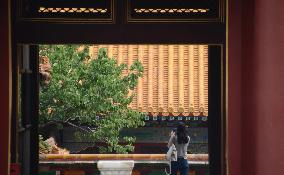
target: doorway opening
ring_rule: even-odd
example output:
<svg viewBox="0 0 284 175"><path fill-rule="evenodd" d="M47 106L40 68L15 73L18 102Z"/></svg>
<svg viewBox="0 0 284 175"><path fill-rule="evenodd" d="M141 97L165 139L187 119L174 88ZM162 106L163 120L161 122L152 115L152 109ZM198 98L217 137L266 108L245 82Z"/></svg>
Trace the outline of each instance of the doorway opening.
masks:
<svg viewBox="0 0 284 175"><path fill-rule="evenodd" d="M192 166L191 173L200 174L208 174L210 166L210 157L219 156L213 151L220 148L217 134L220 130L216 126L221 117L216 115L221 108L220 90L221 86L221 61L222 45L174 44L161 45L157 44L102 44L94 45L40 45L23 47L21 66L35 70L34 74L28 71L22 71L23 75L19 74L21 94L19 98L24 110L20 110L21 121L24 126L30 125L31 132L25 132L22 136L22 150L26 149L26 143L32 143L30 151L31 155L39 158L34 160L39 166L39 173L72 171L89 173L98 173L98 171L90 168L86 160L82 154L90 154L94 162L104 159L133 159L140 163L135 167L134 172L139 173L149 173L149 169L144 168L143 163L157 162L151 165L152 172L163 173L166 162L164 158L169 133L179 122L183 122L187 126L191 141L188 148L189 154L188 161ZM118 65L126 64L121 71L121 77L126 77L131 71L131 66L136 61L140 62L143 69L142 75L136 79L136 84L127 94L131 99L131 103L126 105L130 109L139 112L140 116L130 120L134 122L142 122L138 128L120 129L119 137L133 137L137 139L132 143L133 149L128 149L128 157L117 149L103 150L105 148L109 148L105 141L89 137L86 133L93 133L98 125L96 121L103 121L104 115L99 115L91 111L96 105L89 99L96 99L89 90L97 84L88 80L89 76L94 75L94 68L89 70L93 74L88 74L88 66L93 61L98 59L100 49L105 51L106 57L113 60ZM65 163L70 164L74 160L79 161L83 166L74 163L74 168L65 169ZM126 142L119 139L117 145L128 146ZM37 120L35 120L26 116L37 116ZM37 138L30 139L29 134ZM97 75L103 75L107 78L108 73ZM65 115L66 108L70 110ZM27 88L29 83L32 88ZM67 154L70 159L65 159ZM29 111L35 111L32 115Z"/></svg>

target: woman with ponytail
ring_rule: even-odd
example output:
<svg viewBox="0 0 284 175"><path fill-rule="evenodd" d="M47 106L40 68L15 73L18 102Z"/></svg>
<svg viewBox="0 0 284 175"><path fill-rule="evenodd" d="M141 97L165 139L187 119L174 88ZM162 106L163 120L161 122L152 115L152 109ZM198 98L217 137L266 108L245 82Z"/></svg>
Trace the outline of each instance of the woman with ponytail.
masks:
<svg viewBox="0 0 284 175"><path fill-rule="evenodd" d="M181 175L187 175L189 170L189 167L187 159L187 150L190 139L190 138L187 133L184 123L179 123L178 127L176 132L174 131L171 132L171 136L168 143L168 148L169 148L174 144L176 148L177 152L177 161L171 161L171 175L176 175L179 170L180 174Z"/></svg>

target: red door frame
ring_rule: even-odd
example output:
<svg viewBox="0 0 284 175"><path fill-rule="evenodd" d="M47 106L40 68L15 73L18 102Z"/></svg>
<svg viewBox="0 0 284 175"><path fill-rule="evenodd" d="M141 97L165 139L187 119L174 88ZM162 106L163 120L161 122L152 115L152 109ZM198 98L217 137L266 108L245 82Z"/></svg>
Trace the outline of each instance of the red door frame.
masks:
<svg viewBox="0 0 284 175"><path fill-rule="evenodd" d="M241 20L241 1L235 1L229 0L228 5L230 10L228 16L229 25L228 36L229 40L228 47L228 66L229 68L228 73L230 76L228 83L228 104L228 139L229 175L235 175L240 174L241 170L241 123L240 114L241 98L238 94L241 84L241 76L240 72L241 68L241 50L240 46L241 42L241 37L240 28L237 27ZM1 99L0 103L1 109L1 119L0 126L1 130L0 135L1 140L0 153L0 174L8 174L9 155L10 111L11 96L10 93L11 69L10 56L10 42L9 37L10 33L9 18L9 7L8 9L9 0L2 0L0 5L1 9L1 28L0 32L1 42L1 49L0 70L1 84L0 95ZM234 137L234 140L230 139Z"/></svg>
<svg viewBox="0 0 284 175"><path fill-rule="evenodd" d="M1 82L0 91L0 104L1 108L0 117L0 137L1 141L0 148L0 174L3 175L9 174L9 155L10 150L9 147L10 137L9 139L10 134L10 130L11 98L11 60L10 43L11 45L10 39L11 29L10 31L9 8L9 0L2 0L0 5L1 9L1 25L0 34L1 42L0 46L1 50L0 67L0 77Z"/></svg>

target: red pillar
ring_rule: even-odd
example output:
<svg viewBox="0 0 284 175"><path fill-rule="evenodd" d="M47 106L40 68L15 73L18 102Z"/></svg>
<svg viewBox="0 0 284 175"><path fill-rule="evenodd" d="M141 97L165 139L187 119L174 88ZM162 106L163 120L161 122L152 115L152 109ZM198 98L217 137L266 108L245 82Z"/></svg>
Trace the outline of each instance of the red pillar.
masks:
<svg viewBox="0 0 284 175"><path fill-rule="evenodd" d="M1 9L1 19L0 17L1 25L0 34L1 42L0 49L1 47L0 58L0 77L1 82L0 87L0 110L1 108L0 115L0 175L7 175L9 172L9 146L10 116L10 91L11 87L10 84L11 76L10 51L9 53L10 47L10 43L9 38L10 32L9 23L8 0L2 0L0 5Z"/></svg>
<svg viewBox="0 0 284 175"><path fill-rule="evenodd" d="M284 47L284 17L283 13L284 1L280 0L256 0L254 1L243 1L243 31L242 44L243 48L242 63L242 119L242 175L249 175L283 174L284 160L284 139L283 135L284 129L284 59L283 55Z"/></svg>
<svg viewBox="0 0 284 175"><path fill-rule="evenodd" d="M241 173L241 120L242 115L241 110L241 103L242 99L241 92L241 87L242 83L241 79L242 71L241 72L242 67L241 62L242 64L241 55L242 51L241 44L241 29L242 23L241 19L242 9L242 5L241 1L235 0L229 0L228 5L229 12L228 15L228 123L227 128L228 126L228 169L229 175L240 175Z"/></svg>

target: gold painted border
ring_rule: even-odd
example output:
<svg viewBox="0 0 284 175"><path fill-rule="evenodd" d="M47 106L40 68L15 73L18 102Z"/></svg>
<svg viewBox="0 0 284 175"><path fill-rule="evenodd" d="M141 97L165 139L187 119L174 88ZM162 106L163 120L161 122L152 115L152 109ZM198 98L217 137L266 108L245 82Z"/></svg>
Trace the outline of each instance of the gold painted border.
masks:
<svg viewBox="0 0 284 175"><path fill-rule="evenodd" d="M227 81L226 83L227 76L225 72L224 71L225 68L226 70L226 66L227 62L225 57L224 59L224 48L222 45L221 50L221 90L221 175L226 175L225 171L227 163L226 160L227 160L226 155L227 150L226 149L227 137L226 139L227 132L226 128L227 128L226 120L227 122L226 115L226 98L227 100L226 91L226 87ZM225 76L224 74L225 73Z"/></svg>
<svg viewBox="0 0 284 175"><path fill-rule="evenodd" d="M111 4L110 5L110 18L99 19L97 18L57 18L53 18L47 17L49 18L41 17L33 17L29 18L27 17L23 17L23 4L22 0L18 0L16 1L17 5L17 8L16 21L23 22L36 22L55 23L86 23L105 24L114 24L115 22L115 0L110 0Z"/></svg>
<svg viewBox="0 0 284 175"><path fill-rule="evenodd" d="M225 143L223 143L225 147L223 149L224 153L223 158L226 160L222 160L225 164L221 170L223 175L227 175L231 174L229 172L230 167L229 164L229 153L228 132L229 134L228 121L228 89L229 71L229 61L228 56L229 48L228 50L229 38L229 32L228 34L229 28L229 0L225 0L226 6L225 10L226 15L225 18L226 23L226 27L225 32L226 30L225 40L225 44L226 48L225 53L226 53L225 58L226 63L225 68L226 79L225 80L225 110L224 108L225 118L224 127L226 127L222 130L223 132L225 128L225 134L224 139L225 137Z"/></svg>
<svg viewBox="0 0 284 175"><path fill-rule="evenodd" d="M13 87L12 81L13 83L12 70L13 72L12 67L12 13L11 15L12 10L11 7L12 9L11 1L8 1L8 7L5 8L8 8L8 41L9 47L8 56L9 62L7 66L8 66L9 91L8 98L8 108L9 106L8 113L8 129L9 127L8 135L8 155L7 160L8 168L7 166L8 175L10 175L10 171L11 155L10 157L11 149L11 145L10 147L11 141L11 128L12 104L12 96L13 90L12 85ZM6 57L5 59L7 59Z"/></svg>
<svg viewBox="0 0 284 175"><path fill-rule="evenodd" d="M187 19L182 18L170 19L153 18L149 19L144 18L139 19L135 18L132 18L131 14L131 10L130 3L131 0L127 0L126 10L125 15L126 13L126 19L127 23L168 23L166 22L175 23L190 23L213 22L217 22L224 23L224 4L226 0L218 0L219 6L219 10L218 14L219 14L217 18L213 18L195 19L193 18Z"/></svg>

